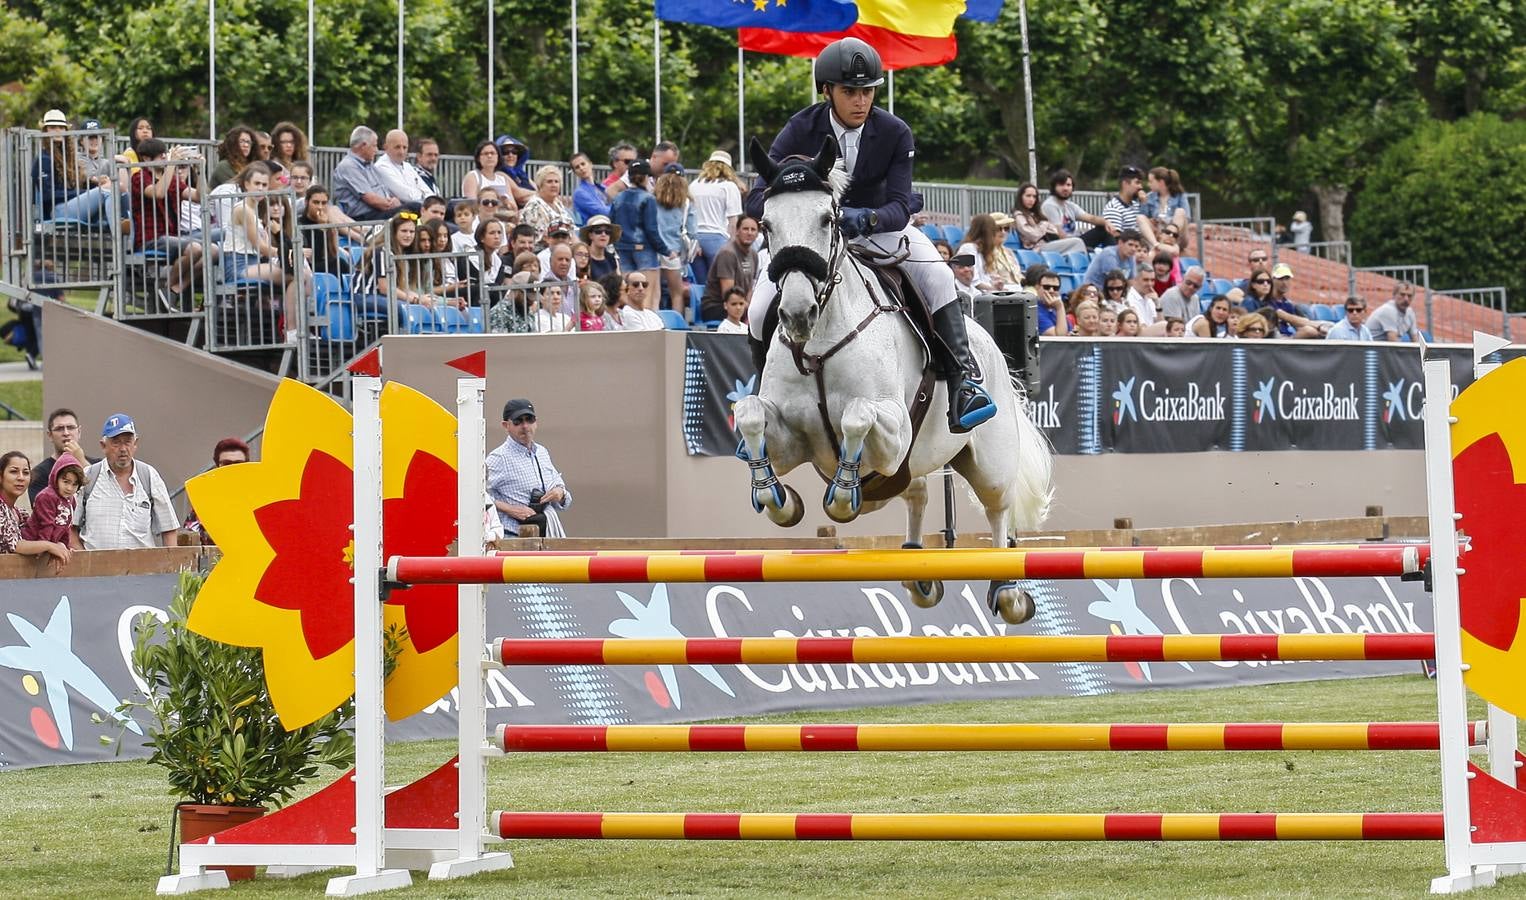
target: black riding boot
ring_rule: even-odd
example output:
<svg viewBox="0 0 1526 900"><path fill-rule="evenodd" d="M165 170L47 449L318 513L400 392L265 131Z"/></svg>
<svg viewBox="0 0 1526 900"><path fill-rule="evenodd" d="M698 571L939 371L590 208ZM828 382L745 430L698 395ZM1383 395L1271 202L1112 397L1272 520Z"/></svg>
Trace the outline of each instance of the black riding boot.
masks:
<svg viewBox="0 0 1526 900"><path fill-rule="evenodd" d="M761 377L766 362L769 344L763 340L753 337L749 332L748 339L753 364L760 383Z"/></svg>
<svg viewBox="0 0 1526 900"><path fill-rule="evenodd" d="M954 302L945 305L931 316L935 332L943 351L942 372L948 387L949 400L948 417L950 432L965 433L994 416L997 410L993 399L981 385L982 377L979 367L970 353L964 315L960 303Z"/></svg>

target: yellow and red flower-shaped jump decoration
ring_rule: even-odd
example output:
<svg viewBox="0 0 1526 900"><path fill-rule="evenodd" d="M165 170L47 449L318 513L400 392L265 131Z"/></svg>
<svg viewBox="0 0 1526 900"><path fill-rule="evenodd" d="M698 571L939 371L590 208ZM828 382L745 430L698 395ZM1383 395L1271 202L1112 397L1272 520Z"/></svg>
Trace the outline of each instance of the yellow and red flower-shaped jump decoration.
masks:
<svg viewBox="0 0 1526 900"><path fill-rule="evenodd" d="M260 462L215 469L187 482L189 497L223 552L194 605L189 624L194 631L222 642L263 649L267 682L278 715L287 728L299 728L334 710L354 693L353 540L353 456L350 415L330 397L297 382L285 380L278 389L268 412ZM426 395L392 382L382 390L383 448L383 555L446 555L455 539L455 419ZM427 586L392 592L383 611L385 629L404 638L385 692L387 715L396 720L424 709L455 686L457 625L455 587Z"/></svg>
<svg viewBox="0 0 1526 900"><path fill-rule="evenodd" d="M1465 572L1459 577L1463 661L1469 666L1464 679L1472 690L1495 705L1518 716L1526 716L1526 561L1519 522L1526 507L1526 422L1522 398L1526 398L1526 359L1517 359L1498 368L1463 391L1451 406L1454 481L1457 511L1461 514L1460 527L1471 545L1459 562Z"/></svg>

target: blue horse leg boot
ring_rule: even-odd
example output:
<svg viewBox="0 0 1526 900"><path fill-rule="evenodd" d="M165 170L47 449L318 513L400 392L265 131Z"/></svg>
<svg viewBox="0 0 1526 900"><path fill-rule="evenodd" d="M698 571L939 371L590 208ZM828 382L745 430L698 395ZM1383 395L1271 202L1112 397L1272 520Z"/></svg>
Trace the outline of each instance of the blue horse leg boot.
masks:
<svg viewBox="0 0 1526 900"><path fill-rule="evenodd" d="M933 314L932 319L937 338L944 351L943 372L948 387L949 401L948 417L950 432L964 433L995 416L997 409L993 399L983 387L980 369L970 353L964 315L960 302L945 304Z"/></svg>

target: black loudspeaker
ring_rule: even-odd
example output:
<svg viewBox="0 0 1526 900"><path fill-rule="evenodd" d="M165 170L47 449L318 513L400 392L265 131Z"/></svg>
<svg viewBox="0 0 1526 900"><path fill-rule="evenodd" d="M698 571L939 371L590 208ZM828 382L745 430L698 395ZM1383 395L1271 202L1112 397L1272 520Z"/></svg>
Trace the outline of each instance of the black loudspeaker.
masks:
<svg viewBox="0 0 1526 900"><path fill-rule="evenodd" d="M1006 358L1011 375L1025 386L1028 396L1037 396L1040 386L1040 370L1039 363L1040 345L1037 321L1038 298L1034 293L1023 291L979 294L973 300L973 317L994 339Z"/></svg>

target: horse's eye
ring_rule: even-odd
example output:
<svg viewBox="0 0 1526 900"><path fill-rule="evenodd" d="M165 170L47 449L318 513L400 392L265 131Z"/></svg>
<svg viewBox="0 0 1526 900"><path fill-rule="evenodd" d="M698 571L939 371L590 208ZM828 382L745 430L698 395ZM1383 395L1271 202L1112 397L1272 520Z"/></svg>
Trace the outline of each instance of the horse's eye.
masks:
<svg viewBox="0 0 1526 900"><path fill-rule="evenodd" d="M760 220L758 224L759 232L766 233L770 231L770 223L766 220Z"/></svg>
<svg viewBox="0 0 1526 900"><path fill-rule="evenodd" d="M828 213L822 215L821 222L822 227L830 227L833 223L833 216Z"/></svg>

